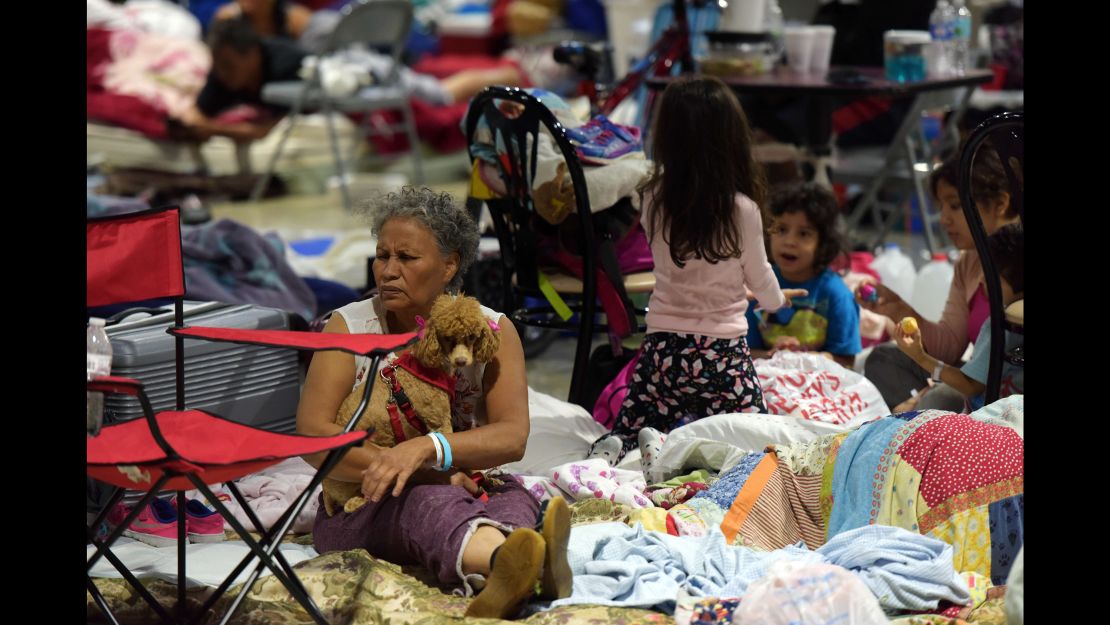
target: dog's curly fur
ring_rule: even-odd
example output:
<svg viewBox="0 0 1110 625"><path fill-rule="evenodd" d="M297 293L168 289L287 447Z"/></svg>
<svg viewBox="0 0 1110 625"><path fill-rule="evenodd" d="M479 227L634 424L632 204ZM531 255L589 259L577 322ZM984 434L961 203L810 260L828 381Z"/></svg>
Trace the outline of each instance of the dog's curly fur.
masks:
<svg viewBox="0 0 1110 625"><path fill-rule="evenodd" d="M458 368L491 361L500 346L500 334L492 328L475 297L441 295L434 303L422 336L411 348L412 356L426 367L441 369L451 374ZM398 380L411 401L417 415L423 420L429 431L452 432L451 410L452 398L441 388L434 386L399 367L394 370ZM366 442L382 447L393 447L396 443L386 407L390 394L388 386L383 379L375 379L368 406L356 426L360 430L375 429ZM347 512L353 512L365 504L360 483L340 481L328 478L323 481L324 505L329 516L341 507ZM345 426L358 407L365 389L363 380L342 403L336 417L336 423ZM401 418L406 438L420 436L419 432Z"/></svg>

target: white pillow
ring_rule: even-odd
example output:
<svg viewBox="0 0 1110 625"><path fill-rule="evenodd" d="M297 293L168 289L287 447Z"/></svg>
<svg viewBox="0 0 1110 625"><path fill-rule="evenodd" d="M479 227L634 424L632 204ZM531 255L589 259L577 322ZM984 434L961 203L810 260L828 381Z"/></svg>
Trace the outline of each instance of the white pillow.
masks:
<svg viewBox="0 0 1110 625"><path fill-rule="evenodd" d="M530 417L530 432L524 457L520 460L503 466L505 470L526 475L541 476L548 475L553 468L571 462L585 459L591 444L608 430L594 420L590 413L580 406L554 398L529 387L528 398Z"/></svg>
<svg viewBox="0 0 1110 625"><path fill-rule="evenodd" d="M684 473L686 469L704 468L723 472L734 466L747 453L764 449L768 444L785 445L809 441L823 435L848 431L854 428L843 425L807 420L792 416L755 413L731 413L704 418L673 430L667 437L647 477L648 484L656 483Z"/></svg>

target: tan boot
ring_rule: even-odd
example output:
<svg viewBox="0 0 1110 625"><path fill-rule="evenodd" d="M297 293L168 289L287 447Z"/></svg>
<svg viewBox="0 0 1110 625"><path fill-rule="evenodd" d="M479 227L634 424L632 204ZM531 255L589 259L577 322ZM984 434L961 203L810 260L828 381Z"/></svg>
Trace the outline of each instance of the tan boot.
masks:
<svg viewBox="0 0 1110 625"><path fill-rule="evenodd" d="M519 528L510 533L497 552L492 570L484 588L469 605L465 613L466 617L495 618L507 619L516 615L526 600L532 596L543 566L545 548L543 537L531 528Z"/></svg>
<svg viewBox="0 0 1110 625"><path fill-rule="evenodd" d="M566 501L561 497L557 496L549 499L543 519L542 533L545 543L545 559L540 598L552 600L570 597L572 590L572 573L567 558L567 552L570 530L570 511Z"/></svg>

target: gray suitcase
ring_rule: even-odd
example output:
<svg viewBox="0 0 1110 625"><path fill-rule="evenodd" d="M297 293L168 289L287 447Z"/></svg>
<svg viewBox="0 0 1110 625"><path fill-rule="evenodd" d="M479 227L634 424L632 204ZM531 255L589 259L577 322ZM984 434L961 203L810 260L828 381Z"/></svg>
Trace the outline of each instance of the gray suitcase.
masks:
<svg viewBox="0 0 1110 625"><path fill-rule="evenodd" d="M201 409L246 425L279 432L295 433L295 417L303 376L298 354L295 350L185 339L185 400L187 409ZM145 317L132 316L105 328L113 349L112 375L133 378L141 381L155 411L174 410L176 395L174 337L165 331L173 325L173 307L168 305L164 312ZM306 323L296 314L261 306L187 301L184 305L184 321L186 325L265 330L304 330ZM143 417L138 399L118 394L105 396L105 424ZM93 480L87 480L87 503L88 519L108 501L113 489ZM141 498L142 491L127 491L123 501L131 505Z"/></svg>
<svg viewBox="0 0 1110 625"><path fill-rule="evenodd" d="M295 431L295 417L302 381L298 353L293 350L185 339L185 403L187 409L201 409L243 424L274 431L291 433ZM174 410L176 396L174 338L165 331L174 322L171 306L165 313L108 326L106 330L113 349L112 375L134 378L141 381L155 411ZM288 330L301 319L294 314L272 308L211 302L185 302L184 323L190 325L243 329ZM112 395L105 398L105 420L120 421L141 417L141 408L137 399L122 395Z"/></svg>

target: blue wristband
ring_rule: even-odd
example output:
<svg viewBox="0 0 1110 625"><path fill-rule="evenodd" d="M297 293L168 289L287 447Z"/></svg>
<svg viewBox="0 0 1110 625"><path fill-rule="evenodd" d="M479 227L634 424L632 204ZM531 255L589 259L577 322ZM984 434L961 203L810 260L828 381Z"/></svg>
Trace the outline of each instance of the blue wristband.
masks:
<svg viewBox="0 0 1110 625"><path fill-rule="evenodd" d="M443 449L443 466L436 469L445 472L450 470L453 460L451 447L443 434L439 432L433 432L434 436L440 441Z"/></svg>

